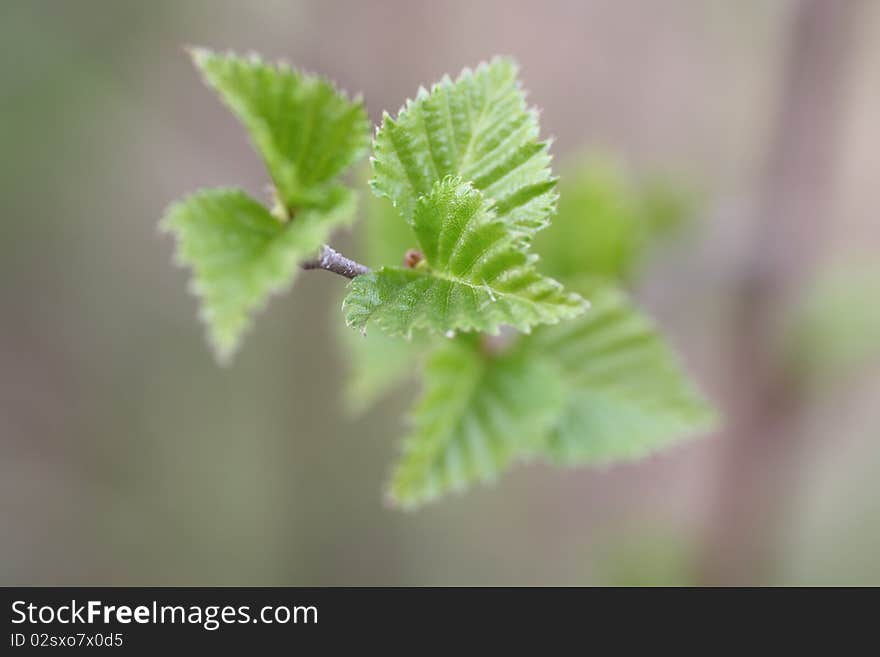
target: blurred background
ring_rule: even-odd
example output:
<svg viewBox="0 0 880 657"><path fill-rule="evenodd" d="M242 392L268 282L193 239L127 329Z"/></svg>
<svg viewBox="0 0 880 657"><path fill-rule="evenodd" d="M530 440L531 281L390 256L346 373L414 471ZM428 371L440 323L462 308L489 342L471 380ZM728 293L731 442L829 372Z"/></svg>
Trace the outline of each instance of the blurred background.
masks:
<svg viewBox="0 0 880 657"><path fill-rule="evenodd" d="M880 183L880 3L863 0L725 0L486 2L467 0L238 1L4 0L0 6L0 454L0 584L255 585L880 584L880 317ZM560 166L591 152L611 154L637 173L661 172L686 183L702 200L687 233L654 254L636 293L662 326L696 379L726 417L723 430L637 463L594 469L516 468L500 481L409 514L385 508L381 495L413 392L403 393L358 418L346 414L340 397L347 366L336 339L343 280L324 273L307 274L262 314L231 368L218 369L207 347L184 271L171 266L173 243L156 228L167 204L200 186L241 185L262 199L266 176L242 129L202 83L180 47L187 44L262 53L329 76L350 92L362 92L374 120L400 106L420 86L497 54L514 55ZM357 254L349 234L333 241Z"/></svg>

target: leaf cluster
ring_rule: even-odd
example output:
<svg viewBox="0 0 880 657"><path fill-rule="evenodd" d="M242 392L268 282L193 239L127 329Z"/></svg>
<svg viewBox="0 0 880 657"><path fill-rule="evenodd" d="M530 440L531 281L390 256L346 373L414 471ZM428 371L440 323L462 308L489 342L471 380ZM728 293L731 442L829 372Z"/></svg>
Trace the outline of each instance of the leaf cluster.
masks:
<svg viewBox="0 0 880 657"><path fill-rule="evenodd" d="M478 481L492 481L513 462L538 458L567 465L637 458L710 426L715 415L692 386L654 324L637 309L624 290L652 239L678 223L686 205L668 188L635 186L613 170L587 166L565 183L561 206L547 141L540 140L537 112L528 106L513 61L497 59L421 90L393 117L386 113L372 143L370 197L363 236L371 272L352 279L343 307L349 330L343 339L353 367L347 395L352 406L364 410L416 370L424 381L388 492L394 503L411 508ZM350 99L325 79L261 60L195 50L192 57L203 76L243 124L266 167L274 189L274 204L269 208L236 188L205 189L170 207L161 224L177 237L179 260L193 270L193 289L201 298L201 312L219 360L229 360L253 316L271 294L291 285L301 266L355 212L355 193L339 177L368 149L369 123L362 101ZM405 249L418 254L402 261Z"/></svg>
<svg viewBox="0 0 880 657"><path fill-rule="evenodd" d="M264 306L269 296L290 286L298 273L300 264L312 256L336 228L349 222L355 214L354 192L336 182L340 174L364 154L369 144L369 120L361 100L350 100L325 79L297 71L284 64L269 65L256 56L244 58L196 49L190 54L208 85L212 86L245 127L265 165L273 186L275 203L269 208L239 189L222 188L202 190L169 207L160 225L178 239L177 259L193 271L191 290L201 298L201 315L218 359L226 363L237 349L254 313Z"/></svg>
<svg viewBox="0 0 880 657"><path fill-rule="evenodd" d="M684 224L693 207L693 196L663 179L636 181L610 159L591 158L563 175L560 198L549 165L548 144L538 139L537 113L528 109L511 62L496 60L452 81L448 77L404 106L396 118L385 115L375 141L371 185L378 197L370 202L360 236L370 262L386 262L414 245L425 253L425 269L384 268L371 277L356 278L345 304L349 324L363 330L372 322L381 330L360 338L344 335L352 366L347 395L351 407L362 411L420 371L423 391L409 418L410 428L388 490L392 503L411 508L479 481L493 481L513 462L537 459L567 466L638 458L714 426L717 416L691 384L675 355L653 323L639 311L625 290L653 242ZM497 252L522 254L538 280L566 286L571 305L547 291L539 293L554 306L537 310L536 321L521 321L529 309L507 304L491 266L502 261ZM448 245L473 244L474 256L462 259L473 268L459 267ZM507 108L487 123L481 121L487 97ZM578 298L589 300L587 312L572 312ZM473 305L467 306L458 296L466 290ZM392 340L389 335L414 336L411 341Z"/></svg>

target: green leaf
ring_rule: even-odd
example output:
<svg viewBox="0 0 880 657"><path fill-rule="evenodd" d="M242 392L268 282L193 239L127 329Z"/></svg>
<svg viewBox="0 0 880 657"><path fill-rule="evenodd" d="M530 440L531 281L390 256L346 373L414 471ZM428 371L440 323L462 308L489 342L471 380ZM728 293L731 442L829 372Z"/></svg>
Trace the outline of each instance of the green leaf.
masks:
<svg viewBox="0 0 880 657"><path fill-rule="evenodd" d="M286 212L322 204L332 180L364 153L369 143L369 121L363 103L358 99L351 101L328 81L320 77L299 72L285 64L269 65L255 55L245 58L231 54L221 55L202 49L194 49L192 55L206 82L214 88L247 129L255 146L264 160Z"/></svg>
<svg viewBox="0 0 880 657"><path fill-rule="evenodd" d="M373 322L388 334L410 336L415 329L425 329L432 332L479 331L495 334L504 323L527 333L535 324L552 323L577 316L586 310L587 303L577 295L565 292L560 284L537 273L534 267L536 256L530 256L480 192L458 179L447 178L435 184L430 193L419 199L414 210L412 225L426 259L419 267L412 269L386 267L353 280L344 304L347 324L365 331L368 322Z"/></svg>
<svg viewBox="0 0 880 657"><path fill-rule="evenodd" d="M338 187L328 199L325 207L303 210L290 222L282 223L264 207L241 191L234 189L217 189L203 190L170 207L162 223L163 228L175 234L178 243L177 258L193 270L192 290L202 298L201 317L207 325L210 339L220 362L228 361L238 346L242 334L250 324L252 314L264 305L269 295L290 286L298 271L299 263L312 255L326 240L333 228L350 219L354 211L354 194Z"/></svg>
<svg viewBox="0 0 880 657"><path fill-rule="evenodd" d="M536 238L533 249L542 255L543 269L563 282L587 275L625 281L632 279L648 250L660 236L676 229L693 210L694 202L684 189L662 179L654 178L638 183L623 165L611 158L594 156L575 166L566 168L561 177L559 210L550 227Z"/></svg>
<svg viewBox="0 0 880 657"><path fill-rule="evenodd" d="M431 355L425 367L425 390L412 415L412 431L404 441L402 456L393 474L388 494L393 503L409 508L431 501L450 491L461 491L471 483L491 481L517 458L522 457L533 450L527 441L543 434L563 400L563 391L556 373L540 361L535 362L515 350L496 361L480 347L480 336L461 336L454 340L446 340Z"/></svg>
<svg viewBox="0 0 880 657"><path fill-rule="evenodd" d="M559 464L602 463L637 458L714 427L716 415L692 387L667 344L647 318L635 309L624 294L611 284L582 281L583 290L596 300L590 312L571 322L538 329L530 335L502 334L500 339L468 334L444 341L429 357L423 373L425 390L412 415L413 429L404 443L403 455L389 486L393 502L413 507L479 481L492 481L514 461L542 457Z"/></svg>
<svg viewBox="0 0 880 657"><path fill-rule="evenodd" d="M506 59L495 59L489 64L482 64L474 71L465 69L454 83L446 76L428 92L422 88L414 101L409 101L394 120L386 113L374 142L374 189L379 196L387 196L407 220L413 216L419 197L430 193L434 185L448 176L457 176L471 183L495 204L496 214L525 239L547 225L556 203L555 181L549 167L548 142L538 142L537 112L527 107L524 95L518 84L516 65Z"/></svg>
<svg viewBox="0 0 880 657"><path fill-rule="evenodd" d="M713 427L717 420L715 413L693 388L672 351L649 319L634 308L624 293L606 283L583 286L592 301L591 311L575 321L543 329L530 336L529 349L535 354L554 362L568 392L567 404L551 432L544 450L553 461L566 464L598 463L637 458Z"/></svg>

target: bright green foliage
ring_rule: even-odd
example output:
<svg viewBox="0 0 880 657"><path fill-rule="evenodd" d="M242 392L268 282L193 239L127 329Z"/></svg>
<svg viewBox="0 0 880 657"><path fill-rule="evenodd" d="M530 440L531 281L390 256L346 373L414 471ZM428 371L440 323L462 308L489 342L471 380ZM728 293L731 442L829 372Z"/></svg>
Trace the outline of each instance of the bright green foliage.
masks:
<svg viewBox="0 0 880 657"><path fill-rule="evenodd" d="M442 343L428 361L424 371L426 390L414 414L414 428L405 443L404 456L391 482L391 499L411 507L476 481L490 480L517 459L541 457L558 464L602 463L640 457L715 425L715 414L691 386L673 354L649 320L634 308L624 293L611 284L583 283L583 291L594 301L590 311L576 320L538 329L531 335L512 336L516 342L498 349L468 334Z"/></svg>
<svg viewBox="0 0 880 657"><path fill-rule="evenodd" d="M640 185L621 166L609 158L593 155L588 158L581 158L575 167L562 172L562 195L559 214L554 218L552 226L537 237L535 246L542 256L539 266L564 282L578 282L586 275L599 276L613 280L628 275L644 258L644 254L660 237L679 228L693 207L692 196L662 177L650 177ZM414 347L410 341L389 339L374 330L365 338L353 338L346 333L343 339L349 354L350 367L348 394L350 405L361 411L376 402L420 366L418 355L424 353L424 344ZM387 198L368 195L364 219L358 226L357 235L364 261L369 264L398 261L405 250L416 245L413 231L400 217ZM381 359L370 356L374 346ZM394 366L379 367L383 359Z"/></svg>
<svg viewBox="0 0 880 657"><path fill-rule="evenodd" d="M638 265L642 263L647 248L656 243L658 237L679 227L693 209L693 199L684 190L660 179L637 183L622 165L611 159L593 156L579 165L564 172L561 178L559 211L549 229L537 237L534 247L542 256L546 272L562 281L584 275L596 276L614 280L628 280L632 278Z"/></svg>
<svg viewBox="0 0 880 657"><path fill-rule="evenodd" d="M411 435L404 441L403 453L392 477L389 494L392 503L409 508L430 501L450 491L459 491L476 481L491 481L516 458L525 456L535 449L528 440L542 435L563 399L561 385L553 370L515 350L495 360L481 349L480 336L461 336L454 340L444 340L431 356L425 367L425 390L413 413Z"/></svg>
<svg viewBox="0 0 880 657"><path fill-rule="evenodd" d="M378 195L389 197L403 216L411 220L421 196L429 194L436 184L448 176L457 176L469 182L495 204L496 214L521 236L526 238L547 225L556 203L555 181L549 167L548 143L537 141L539 132L536 112L528 108L518 82L516 65L505 59L495 59L489 64L482 64L474 71L465 69L454 83L446 76L428 92L422 87L414 101L408 101L395 120L386 113L374 143L374 189Z"/></svg>
<svg viewBox="0 0 880 657"><path fill-rule="evenodd" d="M392 502L409 509L476 482L491 481L515 461L539 458L562 464L592 463L639 457L713 424L714 414L692 388L669 349L648 319L637 311L617 284L631 277L649 242L677 225L685 212L684 198L668 185L637 185L617 168L593 163L566 181L559 223L536 242L546 259L543 269L585 294L594 307L537 270L537 256L529 250L537 232L548 226L558 200L546 142L540 142L536 111L527 108L514 63L500 58L419 92L393 119L386 114L374 141L372 189L377 197L367 205L366 264L377 269L353 279L344 306L347 324L364 332L370 323L382 329L367 336L348 331L344 339L353 369L346 393L351 407L361 410L423 366L423 393L411 416L411 429L388 489ZM325 80L259 60L195 50L192 57L207 81L245 125L275 184L276 206L271 211L237 189L204 190L170 207L161 225L177 237L179 261L193 269L193 289L202 299L202 314L219 359L228 360L255 313L271 294L291 284L301 266L354 211L354 195L335 179L365 151L370 126L362 102L349 100ZM418 247L425 258L412 268L401 263L406 249Z"/></svg>
<svg viewBox="0 0 880 657"><path fill-rule="evenodd" d="M538 331L530 339L529 347L535 355L554 360L567 391L567 402L551 433L543 451L554 461L566 464L599 463L640 457L699 432L711 429L716 421L715 414L692 387L673 353L650 321L634 308L624 293L607 284L588 284L581 287L593 302L591 311L577 320Z"/></svg>
<svg viewBox="0 0 880 657"><path fill-rule="evenodd" d="M170 207L162 223L163 228L174 233L178 241L178 259L193 270L192 290L202 298L201 315L208 327L210 337L219 360L224 363L232 356L253 312L263 306L270 295L290 285L298 271L299 262L311 256L337 226L350 219L354 210L354 195L339 187L329 199L326 207L303 210L289 224L283 224L263 206L238 189L203 190Z"/></svg>
<svg viewBox="0 0 880 657"><path fill-rule="evenodd" d="M423 265L413 269L385 267L376 272L355 278L345 304L347 324L363 331L371 320L389 334L408 336L416 329L426 329L432 332L477 331L496 333L503 323L525 332L536 324L551 323L578 316L588 305L578 296L564 291L557 282L538 274L534 266L535 256L530 256L506 223L497 217L490 201L469 184L453 177L434 183L433 189L416 202L411 223L425 258Z"/></svg>
<svg viewBox="0 0 880 657"><path fill-rule="evenodd" d="M216 89L225 102L246 127L272 178L284 210L289 213L300 208L323 204L333 179L364 154L369 142L369 121L361 100L350 101L327 80L295 71L285 64L269 65L255 56L243 58L232 55L220 55L202 49L192 51L194 61L202 72L206 82Z"/></svg>
<svg viewBox="0 0 880 657"><path fill-rule="evenodd" d="M285 65L271 66L255 56L246 59L197 49L192 52L194 62L248 130L275 184L278 204L271 212L241 191L232 189L204 190L170 207L162 226L177 235L179 260L193 270L192 288L202 299L202 316L219 360L226 363L235 351L254 311L263 306L270 295L292 283L301 262L309 258L327 240L333 229L354 216L354 194L332 181L364 151L369 139L369 124L362 103L350 101L325 80L296 72Z"/></svg>

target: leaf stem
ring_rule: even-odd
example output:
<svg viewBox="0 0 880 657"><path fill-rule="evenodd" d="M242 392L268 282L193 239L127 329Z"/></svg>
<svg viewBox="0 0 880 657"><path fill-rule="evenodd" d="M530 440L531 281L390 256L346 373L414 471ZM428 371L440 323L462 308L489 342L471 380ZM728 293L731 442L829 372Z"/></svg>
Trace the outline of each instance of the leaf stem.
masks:
<svg viewBox="0 0 880 657"><path fill-rule="evenodd" d="M323 245L319 256L315 259L307 261L302 263L301 267L305 270L321 269L332 272L350 279L370 272L369 268L344 256L327 245Z"/></svg>

